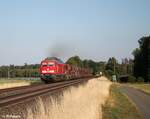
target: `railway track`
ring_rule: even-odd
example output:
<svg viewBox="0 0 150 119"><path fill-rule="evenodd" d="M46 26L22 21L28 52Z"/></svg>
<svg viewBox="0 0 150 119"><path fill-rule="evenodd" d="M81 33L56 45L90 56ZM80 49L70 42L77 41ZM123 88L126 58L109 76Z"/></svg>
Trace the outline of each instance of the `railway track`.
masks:
<svg viewBox="0 0 150 119"><path fill-rule="evenodd" d="M83 79L73 80L61 82L49 84L45 84L30 86L17 87L17 88L4 89L0 90L0 108L4 107L8 107L8 106L17 104L25 101L31 99L35 98L35 97L47 94L51 94L68 87L73 85L78 84L85 81L89 80L89 78L85 78L87 79Z"/></svg>

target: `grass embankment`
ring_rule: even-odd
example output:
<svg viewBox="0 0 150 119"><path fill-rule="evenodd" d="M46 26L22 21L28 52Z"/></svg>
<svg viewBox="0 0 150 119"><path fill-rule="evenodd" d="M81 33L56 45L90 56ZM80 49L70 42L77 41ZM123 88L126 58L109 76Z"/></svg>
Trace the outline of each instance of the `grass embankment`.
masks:
<svg viewBox="0 0 150 119"><path fill-rule="evenodd" d="M128 97L121 93L118 88L120 87L116 84L113 84L110 89L110 96L107 101L105 105L104 104L102 111L103 109L103 119L141 119L141 117L137 110L135 106L128 98Z"/></svg>
<svg viewBox="0 0 150 119"><path fill-rule="evenodd" d="M34 80L36 79L32 80L33 79L29 80L21 79L10 78L10 79L3 78L1 79L0 80L0 89L9 88L14 87L25 86L34 84L38 83L42 83L41 82L40 80Z"/></svg>
<svg viewBox="0 0 150 119"><path fill-rule="evenodd" d="M36 101L36 106L37 107L33 108L31 106L26 110L28 110L27 119L101 119L102 117L102 103L103 105L109 95L109 88L111 84L112 83L105 78L106 77L100 77L102 78L97 78L90 80L85 84L84 85L80 85L77 87L71 87L63 92L62 96L60 101L57 101L56 98L54 98L50 97L47 102L43 101L40 97L40 99Z"/></svg>
<svg viewBox="0 0 150 119"><path fill-rule="evenodd" d="M150 84L129 84L129 86L139 89L150 94Z"/></svg>

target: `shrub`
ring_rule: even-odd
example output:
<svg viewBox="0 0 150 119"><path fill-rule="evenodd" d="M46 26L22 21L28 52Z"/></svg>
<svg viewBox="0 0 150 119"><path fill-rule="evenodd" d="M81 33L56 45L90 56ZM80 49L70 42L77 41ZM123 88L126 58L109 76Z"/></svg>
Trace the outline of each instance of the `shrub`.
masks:
<svg viewBox="0 0 150 119"><path fill-rule="evenodd" d="M144 78L142 77L138 77L137 80L137 82L141 83L144 82Z"/></svg>
<svg viewBox="0 0 150 119"><path fill-rule="evenodd" d="M128 78L128 82L132 83L136 82L136 78L135 77L130 75Z"/></svg>

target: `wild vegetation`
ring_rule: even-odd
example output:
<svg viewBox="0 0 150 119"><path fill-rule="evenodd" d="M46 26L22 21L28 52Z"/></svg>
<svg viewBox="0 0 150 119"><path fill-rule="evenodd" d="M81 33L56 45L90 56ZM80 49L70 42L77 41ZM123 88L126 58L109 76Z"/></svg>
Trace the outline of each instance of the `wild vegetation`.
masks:
<svg viewBox="0 0 150 119"><path fill-rule="evenodd" d="M56 100L56 98L50 97L48 101L48 102L43 101L41 98L37 99L35 108L32 108L30 105L29 108L26 110L28 111L27 115L27 119L102 119L102 105L106 100L109 94L109 88L111 84L111 82L104 77L101 78L89 80L87 84L81 85L77 87L72 87L67 90L63 91L63 93L61 99L62 100ZM46 105L46 109L45 107Z"/></svg>

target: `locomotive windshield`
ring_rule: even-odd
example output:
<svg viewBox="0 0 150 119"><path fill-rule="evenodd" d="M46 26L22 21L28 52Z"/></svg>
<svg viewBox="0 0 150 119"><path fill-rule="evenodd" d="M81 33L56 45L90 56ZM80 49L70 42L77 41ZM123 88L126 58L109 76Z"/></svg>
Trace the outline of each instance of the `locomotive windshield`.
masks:
<svg viewBox="0 0 150 119"><path fill-rule="evenodd" d="M42 65L44 67L49 66L53 66L56 65L52 62L47 62L49 63L43 62Z"/></svg>

